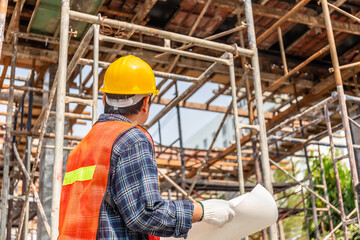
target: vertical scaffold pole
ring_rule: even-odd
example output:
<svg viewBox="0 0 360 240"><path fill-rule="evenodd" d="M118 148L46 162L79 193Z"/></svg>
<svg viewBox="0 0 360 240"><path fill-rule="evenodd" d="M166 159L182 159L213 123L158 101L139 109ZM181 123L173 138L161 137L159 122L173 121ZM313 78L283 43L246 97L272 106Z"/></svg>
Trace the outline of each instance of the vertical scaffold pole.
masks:
<svg viewBox="0 0 360 240"><path fill-rule="evenodd" d="M92 117L92 122L94 125L97 119L98 99L98 71L99 51L99 27L98 23L93 25L94 29L94 33L93 40L94 45L93 54L93 98Z"/></svg>
<svg viewBox="0 0 360 240"><path fill-rule="evenodd" d="M237 97L237 92L235 80L235 71L233 55L230 53L228 53L230 64L229 68L231 89L233 113L234 119L234 123L236 142L236 149L238 165L238 171L239 189L241 194L245 194L245 189L243 172L242 157L241 151L240 136L240 129L238 116Z"/></svg>
<svg viewBox="0 0 360 240"><path fill-rule="evenodd" d="M304 194L304 190L302 186L301 187L301 193L303 205L304 215L304 224L306 228L306 240L310 240L309 233L309 227L307 219L307 213L305 199L306 201Z"/></svg>
<svg viewBox="0 0 360 240"><path fill-rule="evenodd" d="M271 172L270 168L268 148L267 139L266 128L264 116L262 94L260 72L259 60L258 55L253 17L252 9L251 0L244 0L245 11L246 21L248 25L248 33L249 45L254 54L251 59L253 69L253 79L255 94L256 106L258 122L260 130L259 133L260 141L261 160L263 177L265 186L270 193L273 194L273 188L271 180ZM278 240L276 223L270 227L270 240Z"/></svg>
<svg viewBox="0 0 360 240"><path fill-rule="evenodd" d="M28 135L26 145L27 143L26 160L26 169L29 173L31 170L31 155L32 137ZM28 239L29 223L28 225L29 215L29 201L28 201L24 204L26 204L25 217L25 223L23 229L23 239L27 240ZM32 184L28 181L26 181L26 189L27 189L29 184ZM30 119L31 121L31 118L27 118ZM31 108L31 106L28 107Z"/></svg>
<svg viewBox="0 0 360 240"><path fill-rule="evenodd" d="M12 56L11 63L11 71L9 93L9 97L7 106L6 125L6 131L4 149L4 162L2 183L1 204L1 214L0 235L0 239L6 239L6 229L8 209L9 186L10 184L9 172L10 158L10 154L12 139L11 135L12 123L12 114L14 98L14 87L15 75L16 63L18 44L18 37L16 33L14 33L13 42Z"/></svg>
<svg viewBox="0 0 360 240"><path fill-rule="evenodd" d="M329 139L330 144L331 156L333 162L334 174L336 183L338 202L340 208L341 214L341 218L343 225L344 238L347 240L348 238L347 228L346 219L346 215L344 205L340 180L339 171L337 165L335 148L331 123L330 117L327 104L324 107L324 112Z"/></svg>
<svg viewBox="0 0 360 240"><path fill-rule="evenodd" d="M351 136L350 123L349 125L348 115L344 93L342 78L340 70L339 63L333 31L327 0L321 0L321 3L323 11L327 33L330 49L330 51L334 73L339 98L339 102L341 111L342 121L344 129L345 134L345 138L347 146L351 174L354 193L355 203L357 211L357 219L360 223L360 218L359 199L358 194L356 188L359 183L354 153L353 144Z"/></svg>
<svg viewBox="0 0 360 240"><path fill-rule="evenodd" d="M56 105L56 115L55 138L55 157L54 162L53 183L52 200L51 223L51 239L56 240L58 236L59 213L60 193L61 195L62 175L63 153L64 135L64 131L65 101L66 86L67 74L68 43L69 25L69 0L61 0L61 11L60 34L60 47L59 52L58 75L59 76L57 88Z"/></svg>
<svg viewBox="0 0 360 240"><path fill-rule="evenodd" d="M186 185L185 181L186 177L185 172L185 159L183 143L182 129L181 120L180 108L179 104L176 105L177 117L178 128L179 138L180 151L181 165L181 188L185 190L186 189ZM177 98L178 96L178 85L176 81L175 82L175 94ZM192 192L189 192L189 196L191 193ZM185 195L182 196L185 197Z"/></svg>
<svg viewBox="0 0 360 240"><path fill-rule="evenodd" d="M320 240L320 236L319 225L318 216L316 206L316 202L315 195L311 193L311 202L313 218L314 225L316 237L317 240ZM310 162L307 149L307 145L303 143L303 149L305 157L306 162L307 172L309 177L309 186L312 191L314 191L314 186L312 176L312 172L310 166ZM300 113L300 107L298 101L298 97L297 93L296 84L293 85L293 86L296 104L297 108L297 112ZM303 120L299 119L300 128L301 136L304 140L305 138L305 133L303 128L302 121Z"/></svg>

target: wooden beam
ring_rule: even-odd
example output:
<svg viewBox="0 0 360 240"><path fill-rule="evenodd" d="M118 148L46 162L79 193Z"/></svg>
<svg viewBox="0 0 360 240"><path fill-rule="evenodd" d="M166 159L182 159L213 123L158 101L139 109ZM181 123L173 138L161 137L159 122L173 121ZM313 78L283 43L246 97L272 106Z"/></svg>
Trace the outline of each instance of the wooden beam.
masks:
<svg viewBox="0 0 360 240"><path fill-rule="evenodd" d="M19 59L27 59L41 61L53 63L57 63L58 58L58 54L56 51L44 49L37 48L21 45L19 45L18 48L18 55L17 55ZM9 56L13 55L11 50L12 48L11 44L4 44L4 47L2 51L2 56Z"/></svg>
<svg viewBox="0 0 360 240"><path fill-rule="evenodd" d="M30 19L32 15L32 13L33 11L29 9L23 9L21 13L21 18L26 18ZM12 16L15 10L15 7L13 6L8 6L7 12L6 13L6 17Z"/></svg>
<svg viewBox="0 0 360 240"><path fill-rule="evenodd" d="M308 106L322 98L324 94L328 93L336 87L336 84L332 73L325 80L318 84L313 88L313 91L306 95L298 102L298 106L294 104L284 111L274 116L266 123L266 127L269 128L279 123L287 117L291 116L298 111L298 107L302 108ZM233 144L225 150L217 155L218 156L208 162L204 169L208 169L207 168L221 159L225 156L235 151L237 145ZM342 72L342 76L343 80L346 80L354 74L354 71L348 69L343 71ZM250 134L244 136L241 140L241 146L250 141ZM193 177L196 173L197 169L195 169L189 173L188 173L187 177ZM299 144L298 148L301 149L302 145L303 144ZM360 72L360 68L356 69ZM359 59L354 59L355 62Z"/></svg>
<svg viewBox="0 0 360 240"><path fill-rule="evenodd" d="M4 39L4 33L6 24L6 20L8 4L8 0L2 0L0 3L0 56L1 58L2 47Z"/></svg>
<svg viewBox="0 0 360 240"><path fill-rule="evenodd" d="M6 42L10 42L13 35L12 33L18 29L21 12L25 2L25 0L18 0L16 3L16 5L13 13L6 33L5 40Z"/></svg>
<svg viewBox="0 0 360 240"><path fill-rule="evenodd" d="M257 43L258 44L260 44L262 42L275 32L275 30L279 27L284 23L292 16L310 1L311 0L301 0L300 2L296 4L293 8L284 15L276 22L269 28L256 39Z"/></svg>
<svg viewBox="0 0 360 240"><path fill-rule="evenodd" d="M9 64L10 66L11 59L10 57L6 57L5 63L3 69L0 80L0 91L1 91L3 84L6 74L6 73L8 69Z"/></svg>
<svg viewBox="0 0 360 240"><path fill-rule="evenodd" d="M291 51L296 45L302 41L315 29L311 28L296 40L287 47L286 51ZM334 3L335 6L339 6L343 4L343 3L347 1L345 0L339 0ZM323 17L323 13L322 12L319 16L319 17ZM329 9L330 13L333 12L333 9Z"/></svg>
<svg viewBox="0 0 360 240"><path fill-rule="evenodd" d="M231 84L228 84L224 86L224 87L217 91L217 93L213 96L205 103L207 106L210 105L211 101L212 102L219 96L229 89L230 85Z"/></svg>
<svg viewBox="0 0 360 240"><path fill-rule="evenodd" d="M215 112L224 113L227 111L227 107L223 107L211 105L203 104L188 102L181 101L179 104L180 107L197 110L202 110ZM248 117L248 110L246 109L238 109L238 115L242 117ZM165 99L161 98L159 102L154 102L154 104L168 105L172 100L168 99ZM270 119L273 117L272 114L273 113L266 112L264 115L266 119ZM256 114L255 112L255 116L257 116Z"/></svg>
<svg viewBox="0 0 360 240"><path fill-rule="evenodd" d="M298 23L310 26L311 27L315 27L326 28L324 18L320 16L313 16L306 14L300 13L296 13L287 19L290 22ZM262 6L258 4L253 4L253 14L258 15L279 19L285 15L286 15L288 11L282 9L265 6ZM354 35L360 35L360 26L357 24L343 22L337 21L332 21L334 31L345 32Z"/></svg>
<svg viewBox="0 0 360 240"><path fill-rule="evenodd" d="M211 64L207 62L193 59L181 58L176 66L181 67L186 69L184 74L189 76L198 77L202 72L208 68ZM221 65L216 68L214 72L214 76L210 80L211 82L215 82L223 84L229 84L229 79L228 75L229 73L228 67ZM273 82L282 77L284 75L268 72L261 72L261 82ZM299 88L312 88L313 84L311 80L306 79L302 78L294 78L295 82L299 85ZM236 77L241 77L244 73L244 69L236 67L235 72ZM252 80L252 73L250 70L249 75L249 80ZM283 84L290 84L288 81ZM151 59L148 60L151 61Z"/></svg>
<svg viewBox="0 0 360 240"><path fill-rule="evenodd" d="M40 72L39 70L36 78L34 81L33 86L38 86L38 85L42 79L43 79L46 72L50 65L50 64L49 62L45 63L43 67L41 67Z"/></svg>
<svg viewBox="0 0 360 240"><path fill-rule="evenodd" d="M315 27L326 28L325 23L323 17L319 16L313 16L308 14L302 13L296 13L287 19L287 21L306 25L310 27ZM282 9L274 7L264 6L260 4L254 4L253 2L252 6L253 14L255 15L272 18L279 19L286 15L289 11ZM332 21L334 31L344 32L355 35L360 35L360 28L359 24L355 24L337 21ZM224 8L231 8L235 10L238 4L238 0L214 0L213 4L219 7ZM207 0L194 0L195 2L200 3L205 3ZM242 14L245 11L242 9Z"/></svg>
<svg viewBox="0 0 360 240"><path fill-rule="evenodd" d="M31 17L29 21L29 23L27 27L27 32L29 33L33 22L36 14L37 14L38 10L41 0L37 0L33 11Z"/></svg>
<svg viewBox="0 0 360 240"><path fill-rule="evenodd" d="M139 11L138 10L132 21L133 23L138 24L145 25L147 21L144 21L145 18L157 1L158 0L145 0L145 2Z"/></svg>
<svg viewBox="0 0 360 240"><path fill-rule="evenodd" d="M114 15L120 17L130 18L130 19L134 17L134 13L126 12L122 10L118 11L120 10L115 10L111 9L106 6L102 6L99 11L100 13L104 13L106 15Z"/></svg>
<svg viewBox="0 0 360 240"><path fill-rule="evenodd" d="M267 88L263 89L263 92L270 91L270 92L273 91L277 90L282 84L283 82L296 73L306 66L312 61L325 53L329 50L329 45L327 45L315 53L303 62L298 65L295 67L289 72L283 76L281 77L269 86Z"/></svg>

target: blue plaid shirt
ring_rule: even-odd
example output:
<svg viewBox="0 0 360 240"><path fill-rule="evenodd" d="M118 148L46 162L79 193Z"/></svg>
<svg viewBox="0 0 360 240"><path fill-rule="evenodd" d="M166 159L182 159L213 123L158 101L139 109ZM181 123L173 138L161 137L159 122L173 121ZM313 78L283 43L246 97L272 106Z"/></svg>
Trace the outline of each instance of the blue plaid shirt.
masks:
<svg viewBox="0 0 360 240"><path fill-rule="evenodd" d="M143 131L135 127L120 135L115 141L112 150L109 175L108 189L118 208L114 209L105 201L101 204L98 231L98 236L100 239L139 240L148 239L148 235L163 237L186 237L189 230L192 226L193 205L191 201L185 200L179 200L171 201L162 198L159 191L158 180L158 173L153 148L151 143ZM131 122L121 115L111 114L102 114L99 118L98 122L111 121L118 121Z"/></svg>

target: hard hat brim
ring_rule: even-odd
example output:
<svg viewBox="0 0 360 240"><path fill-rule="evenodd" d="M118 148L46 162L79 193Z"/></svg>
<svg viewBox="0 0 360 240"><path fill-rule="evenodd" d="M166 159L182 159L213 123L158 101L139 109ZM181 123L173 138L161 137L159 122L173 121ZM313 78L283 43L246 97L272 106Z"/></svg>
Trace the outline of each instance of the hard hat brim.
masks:
<svg viewBox="0 0 360 240"><path fill-rule="evenodd" d="M150 94L155 95L155 96L159 94L159 90L149 91L138 91L134 92L130 91L114 91L103 88L101 88L100 91L104 93L114 94L129 95L146 94Z"/></svg>

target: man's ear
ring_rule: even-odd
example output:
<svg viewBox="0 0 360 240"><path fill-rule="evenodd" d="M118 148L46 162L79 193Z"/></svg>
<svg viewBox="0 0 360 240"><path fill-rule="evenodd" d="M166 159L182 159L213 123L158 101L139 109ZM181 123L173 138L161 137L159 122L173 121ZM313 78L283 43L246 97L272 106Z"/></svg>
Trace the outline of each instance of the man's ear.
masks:
<svg viewBox="0 0 360 240"><path fill-rule="evenodd" d="M146 114L149 110L148 103L149 105L150 96L148 96L144 98L143 103L141 110L145 112Z"/></svg>
<svg viewBox="0 0 360 240"><path fill-rule="evenodd" d="M104 106L105 106L106 102L106 94L104 94L103 97L102 101Z"/></svg>

